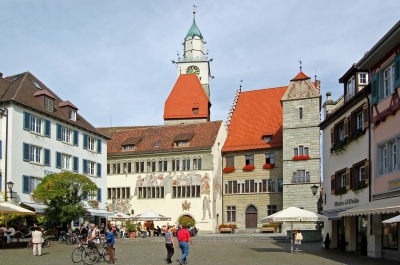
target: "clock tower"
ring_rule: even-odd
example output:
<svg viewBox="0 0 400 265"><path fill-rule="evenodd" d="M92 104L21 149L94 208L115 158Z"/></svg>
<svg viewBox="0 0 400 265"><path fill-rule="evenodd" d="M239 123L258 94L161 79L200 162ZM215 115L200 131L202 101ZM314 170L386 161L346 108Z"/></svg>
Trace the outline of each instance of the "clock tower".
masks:
<svg viewBox="0 0 400 265"><path fill-rule="evenodd" d="M182 74L193 74L197 75L204 90L209 100L210 98L210 88L209 84L210 76L210 67L206 52L205 51L205 45L206 43L199 29L196 24L195 17L195 10L193 13L193 21L191 26L185 38L183 43L184 47L183 58L178 58L177 67L178 65L178 77Z"/></svg>

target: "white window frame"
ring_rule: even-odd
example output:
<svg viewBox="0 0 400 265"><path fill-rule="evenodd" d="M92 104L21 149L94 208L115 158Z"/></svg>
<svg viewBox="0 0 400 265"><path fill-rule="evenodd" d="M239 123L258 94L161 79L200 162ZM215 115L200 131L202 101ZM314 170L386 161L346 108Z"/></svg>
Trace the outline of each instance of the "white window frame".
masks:
<svg viewBox="0 0 400 265"><path fill-rule="evenodd" d="M359 174L359 181L364 181L366 178L366 173L365 169L366 170L365 166L361 166L360 168L359 166L358 172L359 170L358 174L359 172L358 176Z"/></svg>
<svg viewBox="0 0 400 265"><path fill-rule="evenodd" d="M341 183L340 181L341 185L340 187L346 187L346 173L342 173L340 177L341 177Z"/></svg>
<svg viewBox="0 0 400 265"><path fill-rule="evenodd" d="M76 121L76 110L69 108L68 113L69 119L75 121Z"/></svg>
<svg viewBox="0 0 400 265"><path fill-rule="evenodd" d="M33 192L40 183L42 180L41 178L37 177L35 177L29 176L29 184L30 192Z"/></svg>
<svg viewBox="0 0 400 265"><path fill-rule="evenodd" d="M45 109L50 111L53 112L54 110L54 100L50 98L45 96L44 101L44 107Z"/></svg>
<svg viewBox="0 0 400 265"><path fill-rule="evenodd" d="M36 146L32 145L30 145L29 150L29 159L31 162L38 163L42 163L42 151L43 151L41 147Z"/></svg>
<svg viewBox="0 0 400 265"><path fill-rule="evenodd" d="M93 137L89 136L88 137L88 144L87 149L92 151L96 151L95 146L96 148L96 141L97 139Z"/></svg>
<svg viewBox="0 0 400 265"><path fill-rule="evenodd" d="M347 93L346 96L346 100L350 99L351 98L355 95L355 78L353 77L349 79L347 83L346 89Z"/></svg>
<svg viewBox="0 0 400 265"><path fill-rule="evenodd" d="M364 129L364 120L363 113L362 111L356 114L356 121L358 131L360 129Z"/></svg>
<svg viewBox="0 0 400 265"><path fill-rule="evenodd" d="M181 141L177 141L176 144L177 147L185 147L189 146L189 141L187 140L183 140Z"/></svg>
<svg viewBox="0 0 400 265"><path fill-rule="evenodd" d="M91 161L87 161L87 167L88 167L87 169L88 175L95 175L95 170L96 162Z"/></svg>
<svg viewBox="0 0 400 265"><path fill-rule="evenodd" d="M396 138L395 141L390 143L391 145L391 171L395 171L397 168L397 147Z"/></svg>
<svg viewBox="0 0 400 265"><path fill-rule="evenodd" d="M31 115L31 131L38 134L43 134L42 125L43 127L43 119L35 116Z"/></svg>
<svg viewBox="0 0 400 265"><path fill-rule="evenodd" d="M73 131L70 129L66 127L62 126L61 129L61 140L64 142L68 143L72 143L72 135Z"/></svg>
<svg viewBox="0 0 400 265"><path fill-rule="evenodd" d="M386 67L383 71L383 91L384 97L386 97L392 94L394 86L394 73L395 71L394 64L393 62L390 66Z"/></svg>
<svg viewBox="0 0 400 265"><path fill-rule="evenodd" d="M71 162L72 156L67 154L62 153L61 155L62 163L62 169L69 170L71 170Z"/></svg>
<svg viewBox="0 0 400 265"><path fill-rule="evenodd" d="M359 84L363 85L367 84L367 77L368 77L367 73L359 73Z"/></svg>
<svg viewBox="0 0 400 265"><path fill-rule="evenodd" d="M338 132L339 140L342 141L344 140L345 136L344 124L340 125L338 128Z"/></svg>

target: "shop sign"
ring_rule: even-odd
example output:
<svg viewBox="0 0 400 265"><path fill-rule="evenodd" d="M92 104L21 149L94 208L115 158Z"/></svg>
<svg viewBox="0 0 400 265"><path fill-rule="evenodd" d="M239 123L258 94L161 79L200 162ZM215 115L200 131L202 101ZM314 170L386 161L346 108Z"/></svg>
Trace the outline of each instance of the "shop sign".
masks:
<svg viewBox="0 0 400 265"><path fill-rule="evenodd" d="M389 190L396 189L400 188L400 179L396 179L398 180L393 180L388 182L389 188L388 188Z"/></svg>
<svg viewBox="0 0 400 265"><path fill-rule="evenodd" d="M358 203L359 201L359 199L355 198L353 199L347 199L344 201L338 201L334 202L334 206L340 206L345 205Z"/></svg>

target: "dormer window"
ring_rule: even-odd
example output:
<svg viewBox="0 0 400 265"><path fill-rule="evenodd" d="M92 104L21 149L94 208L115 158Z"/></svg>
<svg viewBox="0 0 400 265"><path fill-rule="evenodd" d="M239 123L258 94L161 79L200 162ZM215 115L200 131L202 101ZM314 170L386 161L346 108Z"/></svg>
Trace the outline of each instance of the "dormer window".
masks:
<svg viewBox="0 0 400 265"><path fill-rule="evenodd" d="M126 145L122 146L123 151L131 151L135 150L135 145Z"/></svg>
<svg viewBox="0 0 400 265"><path fill-rule="evenodd" d="M198 108L192 108L193 114L198 114Z"/></svg>
<svg viewBox="0 0 400 265"><path fill-rule="evenodd" d="M189 146L189 141L187 140L183 140L179 141L176 141L175 144L176 147L185 147Z"/></svg>
<svg viewBox="0 0 400 265"><path fill-rule="evenodd" d="M262 138L263 141L266 142L266 143L271 141L272 139L272 135L263 135Z"/></svg>
<svg viewBox="0 0 400 265"><path fill-rule="evenodd" d="M367 84L367 74L365 73L360 73L359 76L359 84Z"/></svg>
<svg viewBox="0 0 400 265"><path fill-rule="evenodd" d="M53 112L54 110L54 100L50 98L45 96L44 99L44 105L45 109L50 111Z"/></svg>
<svg viewBox="0 0 400 265"><path fill-rule="evenodd" d="M69 116L69 119L75 121L76 121L76 112L75 110L70 108L68 112Z"/></svg>
<svg viewBox="0 0 400 265"><path fill-rule="evenodd" d="M155 145L155 147L159 147L160 145L160 141L157 141Z"/></svg>

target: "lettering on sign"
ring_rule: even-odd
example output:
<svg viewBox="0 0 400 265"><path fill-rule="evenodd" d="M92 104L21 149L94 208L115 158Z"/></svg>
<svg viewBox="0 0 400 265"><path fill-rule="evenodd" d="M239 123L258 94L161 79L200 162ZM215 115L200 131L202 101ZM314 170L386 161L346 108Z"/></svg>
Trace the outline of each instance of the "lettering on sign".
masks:
<svg viewBox="0 0 400 265"><path fill-rule="evenodd" d="M338 201L334 202L334 206L339 206L351 204L358 203L359 201L359 199L355 198L353 199L348 199L344 201Z"/></svg>
<svg viewBox="0 0 400 265"><path fill-rule="evenodd" d="M395 179L397 180L393 180L388 182L389 188L388 188L389 190L393 189L397 189L400 188L400 179Z"/></svg>

